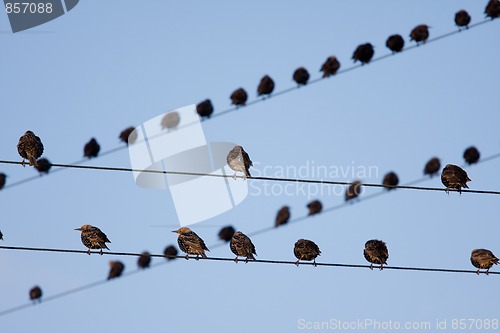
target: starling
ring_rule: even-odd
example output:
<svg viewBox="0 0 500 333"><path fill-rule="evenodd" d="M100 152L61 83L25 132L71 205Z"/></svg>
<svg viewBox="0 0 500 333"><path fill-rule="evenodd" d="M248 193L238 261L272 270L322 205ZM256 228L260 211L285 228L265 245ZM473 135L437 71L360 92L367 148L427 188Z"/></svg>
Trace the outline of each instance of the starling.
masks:
<svg viewBox="0 0 500 333"><path fill-rule="evenodd" d="M24 167L26 158L29 162L29 166L36 166L36 161L43 153L44 147L39 137L35 135L32 131L28 130L24 135L20 137L19 141L17 146L18 152L23 159L22 164Z"/></svg>
<svg viewBox="0 0 500 333"><path fill-rule="evenodd" d="M360 195L362 186L361 183L361 181L357 180L355 180L348 188L346 192L345 193L345 201L348 201L356 198Z"/></svg>
<svg viewBox="0 0 500 333"><path fill-rule="evenodd" d="M275 85L273 80L267 75L265 75L261 80L258 87L257 92L258 92L258 96L265 95L270 95L274 89L274 87Z"/></svg>
<svg viewBox="0 0 500 333"><path fill-rule="evenodd" d="M49 160L45 158L42 158L38 159L36 164L35 167L39 172L41 176L43 173L48 174L49 171L52 165L51 164Z"/></svg>
<svg viewBox="0 0 500 333"><path fill-rule="evenodd" d="M134 127L129 127L125 129L120 133L119 138L120 140L128 145L130 144L134 144L137 139L137 132Z"/></svg>
<svg viewBox="0 0 500 333"><path fill-rule="evenodd" d="M1 231L0 232L0 240L3 240L3 235Z"/></svg>
<svg viewBox="0 0 500 333"><path fill-rule="evenodd" d="M248 96L246 92L243 88L240 88L236 90L231 94L230 98L232 102L231 104L238 106L243 105L243 107L246 103Z"/></svg>
<svg viewBox="0 0 500 333"><path fill-rule="evenodd" d="M115 278L117 278L121 276L123 272L125 267L123 263L119 261L110 261L109 264L110 269L109 272L107 280L108 279L109 280Z"/></svg>
<svg viewBox="0 0 500 333"><path fill-rule="evenodd" d="M90 159L93 157L97 157L100 150L100 146L97 142L95 138L91 138L91 140L87 143L85 144L84 149L84 157L88 157Z"/></svg>
<svg viewBox="0 0 500 333"><path fill-rule="evenodd" d="M180 116L178 112L174 111L170 112L169 112L162 118L161 125L162 129L166 129L168 130L177 128L177 127L180 122Z"/></svg>
<svg viewBox="0 0 500 333"><path fill-rule="evenodd" d="M383 264L387 264L387 260L389 256L388 254L388 250L386 245L383 241L379 240L372 239L365 243L364 256L367 261L371 263L370 265L370 269L373 270L373 264L380 264L380 270L384 269L383 268Z"/></svg>
<svg viewBox="0 0 500 333"><path fill-rule="evenodd" d="M40 303L41 303L42 291L40 287L38 286L36 286L32 288L29 293L30 299L31 300L32 300L34 304L38 301Z"/></svg>
<svg viewBox="0 0 500 333"><path fill-rule="evenodd" d="M174 245L170 245L166 247L164 251L164 256L165 256L167 260L171 260L176 259L177 254L178 256L178 251Z"/></svg>
<svg viewBox="0 0 500 333"><path fill-rule="evenodd" d="M295 263L298 267L300 260L305 260L309 261L313 260L313 266L317 266L315 261L316 257L320 255L321 252L318 246L312 241L304 239L300 239L295 243L294 250L294 256L298 259Z"/></svg>
<svg viewBox="0 0 500 333"><path fill-rule="evenodd" d="M308 203L306 207L309 209L309 216L319 214L322 210L322 205L320 201L318 200L314 200L309 203Z"/></svg>
<svg viewBox="0 0 500 333"><path fill-rule="evenodd" d="M235 232L235 229L231 226L226 226L221 229L218 235L220 239L227 242L231 241L231 239L233 236Z"/></svg>
<svg viewBox="0 0 500 333"><path fill-rule="evenodd" d="M231 169L235 171L233 178L236 179L236 175L238 171L244 172L244 178L252 177L251 176L249 169L253 164L248 155L245 151L242 146L236 146L227 154L227 163Z"/></svg>
<svg viewBox="0 0 500 333"><path fill-rule="evenodd" d="M480 157L480 154L476 147L472 146L465 150L463 156L467 164L471 165L472 164L477 163Z"/></svg>
<svg viewBox="0 0 500 333"><path fill-rule="evenodd" d="M151 254L147 251L145 251L139 256L138 261L138 267L142 269L148 268L150 267L151 259Z"/></svg>
<svg viewBox="0 0 500 333"><path fill-rule="evenodd" d="M417 46L421 43L425 43L429 36L429 33L428 28L430 27L424 24L423 25L419 25L417 26L411 31L410 36L410 40L413 40L417 42Z"/></svg>
<svg viewBox="0 0 500 333"><path fill-rule="evenodd" d="M331 75L335 75L341 65L340 63L335 56L329 56L321 68L319 72L323 72L323 78L329 77Z"/></svg>
<svg viewBox="0 0 500 333"><path fill-rule="evenodd" d="M293 75L293 79L299 86L302 85L306 85L310 77L310 75L307 70L303 67L299 67L301 68L296 69Z"/></svg>
<svg viewBox="0 0 500 333"><path fill-rule="evenodd" d="M468 176L465 170L455 165L449 164L446 165L441 174L441 179L442 183L446 186L446 192L449 193L449 188L456 188L461 194L461 187L469 188L466 183L471 180Z"/></svg>
<svg viewBox="0 0 500 333"><path fill-rule="evenodd" d="M6 182L7 175L3 173L0 173L0 191L5 186Z"/></svg>
<svg viewBox="0 0 500 333"><path fill-rule="evenodd" d="M390 172L386 174L383 179L383 185L388 186L397 186L399 182L399 179L396 173L394 172ZM395 189L393 187L386 187L387 190Z"/></svg>
<svg viewBox="0 0 500 333"><path fill-rule="evenodd" d="M186 227L182 227L177 230L171 232L178 233L178 243L180 248L186 255L186 260L189 259L189 254L196 255L196 260L198 260L201 254L201 257L206 259L207 257L205 253L205 250L209 251L204 242L197 234Z"/></svg>
<svg viewBox="0 0 500 333"><path fill-rule="evenodd" d="M500 1L498 0L490 0L487 5L484 12L486 15L486 17L490 17L492 19L500 17Z"/></svg>
<svg viewBox="0 0 500 333"><path fill-rule="evenodd" d="M499 259L495 257L495 256L490 250L484 249L476 249L472 251L470 260L473 266L479 269L475 272L479 275L481 269L486 269L485 275L489 275L489 270L495 263L495 265L499 264Z"/></svg>
<svg viewBox="0 0 500 333"><path fill-rule="evenodd" d="M109 239L107 238L106 234L102 232L99 228L87 224L74 230L81 231L81 240L84 245L88 248L88 253L90 256L90 249L100 249L100 253L102 256L102 249L109 249L105 243L111 243Z"/></svg>
<svg viewBox="0 0 500 333"><path fill-rule="evenodd" d="M285 224L289 221L290 217L290 210L288 206L284 206L278 211L275 222L275 227L278 227Z"/></svg>
<svg viewBox="0 0 500 333"><path fill-rule="evenodd" d="M463 10L459 10L455 15L455 22L458 27L459 27L460 31L462 27L466 27L464 28L468 29L468 24L470 23L471 19L471 18L467 11Z"/></svg>
<svg viewBox="0 0 500 333"><path fill-rule="evenodd" d="M402 36L398 34L394 34L394 35L389 36L386 42L386 46L394 53L400 52L403 50L404 46L404 40Z"/></svg>
<svg viewBox="0 0 500 333"><path fill-rule="evenodd" d="M248 262L248 260L255 260L254 254L256 255L255 247L250 238L241 232L237 230L232 237L230 243L230 248L232 252L236 255L235 261L237 264L239 256L246 257L245 262Z"/></svg>
<svg viewBox="0 0 500 333"><path fill-rule="evenodd" d="M425 166L424 171L424 175L430 175L431 177L435 175L439 172L441 166L439 158L435 157L434 157L430 159Z"/></svg>
<svg viewBox="0 0 500 333"><path fill-rule="evenodd" d="M213 106L210 99L207 99L201 102L196 106L196 110L198 114L202 119L205 118L209 119L214 110Z"/></svg>
<svg viewBox="0 0 500 333"><path fill-rule="evenodd" d="M374 50L372 45L369 43L365 43L367 44L362 44L357 47L353 54L352 58L355 62L359 60L362 64L368 64L372 58L374 54Z"/></svg>

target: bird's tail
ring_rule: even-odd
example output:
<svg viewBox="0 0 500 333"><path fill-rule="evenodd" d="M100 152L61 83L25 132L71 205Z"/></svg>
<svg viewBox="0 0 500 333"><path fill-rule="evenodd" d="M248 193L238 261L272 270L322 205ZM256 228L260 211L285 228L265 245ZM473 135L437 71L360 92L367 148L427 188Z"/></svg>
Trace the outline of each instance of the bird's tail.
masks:
<svg viewBox="0 0 500 333"><path fill-rule="evenodd" d="M255 258L253 254L251 252L247 257L247 259L254 260L255 260Z"/></svg>
<svg viewBox="0 0 500 333"><path fill-rule="evenodd" d="M246 169L246 176L247 178L251 177L251 175L248 169Z"/></svg>
<svg viewBox="0 0 500 333"><path fill-rule="evenodd" d="M201 256L203 259L207 259L207 257L205 253L203 252L202 251Z"/></svg>
<svg viewBox="0 0 500 333"><path fill-rule="evenodd" d="M35 166L35 167L37 166L37 162L36 158L32 157L34 156L29 156L29 165L31 166Z"/></svg>

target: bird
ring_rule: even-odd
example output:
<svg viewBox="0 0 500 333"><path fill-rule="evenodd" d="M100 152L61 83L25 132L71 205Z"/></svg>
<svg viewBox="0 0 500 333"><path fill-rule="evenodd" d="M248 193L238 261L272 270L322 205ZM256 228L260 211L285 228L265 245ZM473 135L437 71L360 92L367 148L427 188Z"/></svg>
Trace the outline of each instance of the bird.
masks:
<svg viewBox="0 0 500 333"><path fill-rule="evenodd" d="M232 102L231 104L236 106L245 105L248 98L247 92L242 88L237 88L230 96L230 98Z"/></svg>
<svg viewBox="0 0 500 333"><path fill-rule="evenodd" d="M394 189L393 187L389 187L390 186L397 186L399 182L399 179L396 173L391 171L384 176L383 181L383 185L388 187L385 189L389 190Z"/></svg>
<svg viewBox="0 0 500 333"><path fill-rule="evenodd" d="M467 172L457 165L447 164L442 171L441 175L441 179L442 183L446 186L446 192L449 193L449 188L456 188L461 194L461 188L469 188L466 183L472 180L467 176Z"/></svg>
<svg viewBox="0 0 500 333"><path fill-rule="evenodd" d="M421 43L425 43L429 36L429 26L423 24L417 26L411 31L410 36L410 40L414 40L417 44L418 45Z"/></svg>
<svg viewBox="0 0 500 333"><path fill-rule="evenodd" d="M252 242L249 237L244 234L240 231L236 231L232 237L230 243L230 248L232 252L236 255L235 261L237 264L239 256L246 257L245 261L246 263L250 260L255 260L254 255L257 255L254 244Z"/></svg>
<svg viewBox="0 0 500 333"><path fill-rule="evenodd" d="M151 259L151 255L148 251L144 251L139 257L137 263L139 268L144 269L150 267Z"/></svg>
<svg viewBox="0 0 500 333"><path fill-rule="evenodd" d="M322 203L318 200L314 200L309 203L308 203L306 207L309 209L309 216L319 214L322 210Z"/></svg>
<svg viewBox="0 0 500 333"><path fill-rule="evenodd" d="M1 231L0 232L0 240L3 240L3 235Z"/></svg>
<svg viewBox="0 0 500 333"><path fill-rule="evenodd" d="M162 129L165 129L169 130L177 128L180 122L180 116L178 112L174 111L165 114L161 121L161 125Z"/></svg>
<svg viewBox="0 0 500 333"><path fill-rule="evenodd" d="M340 63L335 56L331 56L327 58L327 59L323 64L319 72L323 72L323 78L329 77L331 75L335 75L341 65Z"/></svg>
<svg viewBox="0 0 500 333"><path fill-rule="evenodd" d="M189 259L189 254L196 255L196 260L198 260L200 255L204 259L208 258L207 257L204 250L209 251L204 242L197 234L186 227L182 227L177 230L171 232L178 233L178 243L179 247L186 255L186 260Z"/></svg>
<svg viewBox="0 0 500 333"><path fill-rule="evenodd" d="M202 119L206 118L209 119L211 115L214 111L214 109L210 99L206 99L198 104L197 103L196 110L198 114Z"/></svg>
<svg viewBox="0 0 500 333"><path fill-rule="evenodd" d="M266 75L261 79L261 80L258 86L257 93L258 91L258 96L265 95L270 95L274 89L275 85L274 82L270 76Z"/></svg>
<svg viewBox="0 0 500 333"><path fill-rule="evenodd" d="M90 256L90 249L100 249L100 253L102 256L102 249L109 249L105 243L111 243L106 234L97 227L90 225L86 224L81 227L73 230L81 231L81 240L84 246L88 247L88 253Z"/></svg>
<svg viewBox="0 0 500 333"><path fill-rule="evenodd" d="M374 49L371 43L366 43L358 46L354 52L352 58L354 61L354 63L359 60L362 64L368 64L372 58L374 54Z"/></svg>
<svg viewBox="0 0 500 333"><path fill-rule="evenodd" d="M456 24L459 28L460 31L462 27L465 27L467 30L469 22L470 24L471 18L467 11L463 10L459 10L455 15L455 19L454 19Z"/></svg>
<svg viewBox="0 0 500 333"><path fill-rule="evenodd" d="M489 18L494 19L500 17L500 1L498 0L490 0L485 8L484 12L486 16L487 17L491 17Z"/></svg>
<svg viewBox="0 0 500 333"><path fill-rule="evenodd" d="M426 164L424 170L424 175L430 175L430 177L431 177L438 173L440 169L441 166L439 158L435 157L432 157Z"/></svg>
<svg viewBox="0 0 500 333"><path fill-rule="evenodd" d="M290 218L290 211L289 206L284 205L278 212L275 221L275 227L279 227L281 225L287 224Z"/></svg>
<svg viewBox="0 0 500 333"><path fill-rule="evenodd" d="M108 279L109 280L115 278L117 278L121 276L123 272L125 267L123 263L119 261L110 261L109 264L110 269L109 272L107 280Z"/></svg>
<svg viewBox="0 0 500 333"><path fill-rule="evenodd" d="M403 50L404 46L404 40L402 36L398 34L394 34L394 35L389 36L387 40L386 41L386 46L394 53L400 52Z"/></svg>
<svg viewBox="0 0 500 333"><path fill-rule="evenodd" d="M463 154L463 157L468 165L470 165L478 162L480 158L480 153L476 147L472 146L466 149Z"/></svg>
<svg viewBox="0 0 500 333"><path fill-rule="evenodd" d="M486 269L485 275L489 275L489 270L495 263L495 265L499 264L499 260L490 250L484 249L474 249L471 253L470 261L474 267L478 268L476 274L480 274L480 269Z"/></svg>
<svg viewBox="0 0 500 333"><path fill-rule="evenodd" d="M373 264L380 264L380 270L382 270L384 264L387 264L387 260L389 256L387 247L385 242L379 240L374 239L368 240L365 244L365 248L363 253L365 258L370 264L370 269L373 270Z"/></svg>
<svg viewBox="0 0 500 333"><path fill-rule="evenodd" d="M84 149L84 157L88 157L90 159L93 157L97 157L100 150L100 146L97 142L95 138L91 138L89 142L85 144Z"/></svg>
<svg viewBox="0 0 500 333"><path fill-rule="evenodd" d="M164 249L164 253L163 253L167 260L171 260L176 259L177 254L178 256L178 251L176 247L173 245L169 245Z"/></svg>
<svg viewBox="0 0 500 333"><path fill-rule="evenodd" d="M134 127L129 127L125 129L120 133L119 138L120 140L128 145L130 144L134 144L137 139L137 132Z"/></svg>
<svg viewBox="0 0 500 333"><path fill-rule="evenodd" d="M7 175L3 173L0 173L0 191L5 186L6 182Z"/></svg>
<svg viewBox="0 0 500 333"><path fill-rule="evenodd" d="M346 202L353 199L357 198L360 195L362 186L361 183L361 181L357 180L356 180L350 185L345 193L345 200Z"/></svg>
<svg viewBox="0 0 500 333"><path fill-rule="evenodd" d="M242 146L237 145L230 150L227 156L227 163L231 169L235 171L233 178L236 179L236 175L238 171L244 172L244 178L252 177L251 176L249 169L253 164L248 155Z"/></svg>
<svg viewBox="0 0 500 333"><path fill-rule="evenodd" d="M293 80L297 83L299 87L302 85L306 85L310 77L310 75L308 71L303 67L298 67L293 74Z"/></svg>
<svg viewBox="0 0 500 333"><path fill-rule="evenodd" d="M42 158L38 159L36 164L35 167L40 174L41 176L43 173L48 174L49 171L52 165L51 164L49 160L45 158Z"/></svg>
<svg viewBox="0 0 500 333"><path fill-rule="evenodd" d="M38 286L34 286L34 287L30 289L29 294L30 300L32 300L34 305L37 301L40 303L41 303L42 291L40 287Z"/></svg>
<svg viewBox="0 0 500 333"><path fill-rule="evenodd" d="M24 167L26 158L29 162L29 166L36 166L37 160L43 153L44 147L39 137L34 134L31 130L27 130L24 135L20 137L19 141L17 146L18 152L23 159L22 164Z"/></svg>
<svg viewBox="0 0 500 333"><path fill-rule="evenodd" d="M220 230L218 235L220 239L227 242L231 241L231 239L234 234L236 230L231 226L227 226L225 227L224 227Z"/></svg>
<svg viewBox="0 0 500 333"><path fill-rule="evenodd" d="M304 239L300 239L295 243L294 250L294 256L298 259L295 263L298 267L300 260L305 260L309 261L313 260L313 266L317 266L315 260L321 253L319 248L313 241Z"/></svg>

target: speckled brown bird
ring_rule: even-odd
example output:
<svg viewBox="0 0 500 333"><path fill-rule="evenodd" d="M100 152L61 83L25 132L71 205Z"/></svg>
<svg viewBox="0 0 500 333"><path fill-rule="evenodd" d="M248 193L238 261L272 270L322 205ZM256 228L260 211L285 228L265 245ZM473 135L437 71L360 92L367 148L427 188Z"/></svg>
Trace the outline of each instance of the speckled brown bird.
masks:
<svg viewBox="0 0 500 333"><path fill-rule="evenodd" d="M125 129L120 133L119 138L120 140L128 145L130 144L134 144L136 142L137 138L137 132L134 127L129 127Z"/></svg>
<svg viewBox="0 0 500 333"><path fill-rule="evenodd" d="M291 215L289 206L283 206L278 212L275 221L275 227L278 227L287 223L288 223L289 220Z"/></svg>
<svg viewBox="0 0 500 333"><path fill-rule="evenodd" d="M196 110L198 114L202 119L207 118L208 120L214 111L214 109L210 99L206 99L198 104L197 103Z"/></svg>
<svg viewBox="0 0 500 333"><path fill-rule="evenodd" d="M490 0L485 8L484 14L485 12L486 17L491 17L489 18L494 19L500 17L500 1L498 0Z"/></svg>
<svg viewBox="0 0 500 333"><path fill-rule="evenodd" d="M309 203L308 203L306 207L308 208L309 212L308 216L309 215L310 216L318 214L322 211L322 203L318 200L314 200Z"/></svg>
<svg viewBox="0 0 500 333"><path fill-rule="evenodd" d="M38 301L40 304L41 302L41 298L43 294L41 288L38 286L36 286L31 289L30 288L29 294L30 300L32 300L34 304Z"/></svg>
<svg viewBox="0 0 500 333"><path fill-rule="evenodd" d="M117 278L121 276L123 272L125 267L123 263L119 261L110 261L109 264L109 268L110 268L108 276L108 280L115 278Z"/></svg>
<svg viewBox="0 0 500 333"><path fill-rule="evenodd" d="M331 56L327 58L327 60L323 64L319 72L323 72L323 76L321 77L325 78L336 74L341 65L340 63L335 56Z"/></svg>
<svg viewBox="0 0 500 333"><path fill-rule="evenodd" d="M417 45L425 43L429 36L429 26L428 26L424 24L416 26L411 32L410 35L410 40L412 40L416 41Z"/></svg>
<svg viewBox="0 0 500 333"><path fill-rule="evenodd" d="M84 157L88 157L90 159L94 157L97 157L100 150L100 146L96 140L95 138L91 138L89 142L85 144L84 149Z"/></svg>
<svg viewBox="0 0 500 333"><path fill-rule="evenodd" d="M394 35L389 36L387 40L386 41L386 47L390 49L393 53L401 52L403 50L404 46L404 40L402 36L398 34L394 34Z"/></svg>
<svg viewBox="0 0 500 333"><path fill-rule="evenodd" d="M499 264L499 260L490 250L484 249L474 249L471 253L470 261L474 267L478 268L476 273L479 275L481 269L486 269L485 274L488 275L489 273L489 269L494 265Z"/></svg>
<svg viewBox="0 0 500 333"><path fill-rule="evenodd" d="M3 173L0 173L0 191L5 186L6 182L7 175Z"/></svg>
<svg viewBox="0 0 500 333"><path fill-rule="evenodd" d="M437 174L439 171L441 167L441 164L439 158L435 157L432 157L426 164L424 168L424 175L430 175L431 177Z"/></svg>
<svg viewBox="0 0 500 333"><path fill-rule="evenodd" d="M463 10L459 10L455 15L455 19L454 20L456 24L459 27L460 31L462 27L464 27L468 30L468 26L471 20L471 18L467 11Z"/></svg>
<svg viewBox="0 0 500 333"><path fill-rule="evenodd" d="M36 164L35 167L40 174L41 176L43 173L48 174L51 167L52 166L49 160L45 158L41 158L39 159L38 159Z"/></svg>
<svg viewBox="0 0 500 333"><path fill-rule="evenodd" d="M186 227L182 227L177 230L171 232L178 233L178 243L179 247L186 255L185 259L189 259L189 255L196 255L196 259L198 261L200 254L202 258L207 258L205 251L209 251L204 242L197 234Z"/></svg>
<svg viewBox="0 0 500 333"><path fill-rule="evenodd" d="M81 240L84 245L88 248L88 253L90 256L90 249L100 249L100 253L102 256L102 249L109 249L105 243L111 243L106 234L97 227L90 225L86 224L79 228L74 229L81 232Z"/></svg>
<svg viewBox="0 0 500 333"><path fill-rule="evenodd" d="M345 201L347 201L352 200L356 198L360 195L362 187L361 181L357 180L356 180L352 182L352 183L348 188L345 193Z"/></svg>
<svg viewBox="0 0 500 333"><path fill-rule="evenodd" d="M472 146L466 149L463 154L463 157L468 165L474 164L478 162L480 158L480 153L476 147Z"/></svg>
<svg viewBox="0 0 500 333"><path fill-rule="evenodd" d="M162 119L161 124L162 129L173 130L171 129L176 129L180 122L180 116L178 112L174 111L166 113Z"/></svg>
<svg viewBox="0 0 500 333"><path fill-rule="evenodd" d="M300 239L295 243L294 250L294 256L298 259L295 263L298 267L300 260L304 260L309 261L313 260L313 266L317 266L315 260L321 253L319 248L313 241L304 239Z"/></svg>
<svg viewBox="0 0 500 333"><path fill-rule="evenodd" d="M391 171L384 176L382 184L385 186L397 186L399 182L399 179L396 173ZM386 187L387 190L391 190L395 188L392 187Z"/></svg>
<svg viewBox="0 0 500 333"><path fill-rule="evenodd" d="M235 171L233 178L236 179L236 175L238 171L243 172L245 178L251 177L249 169L253 164L248 155L242 146L236 146L230 150L227 156L227 163L231 169Z"/></svg>
<svg viewBox="0 0 500 333"><path fill-rule="evenodd" d="M387 247L384 241L373 239L365 242L365 248L363 253L365 258L370 264L370 269L373 269L373 264L380 264L380 270L382 270L385 263L387 266L387 260L389 256Z"/></svg>
<svg viewBox="0 0 500 333"><path fill-rule="evenodd" d="M353 54L352 58L354 61L354 63L359 60L362 64L368 64L371 60L374 54L374 49L371 43L366 43L358 46L355 50Z"/></svg>
<svg viewBox="0 0 500 333"><path fill-rule="evenodd" d="M44 147L39 137L35 135L31 130L27 130L24 135L20 137L19 141L17 146L18 152L23 159L22 164L24 167L26 158L29 162L29 166L35 166L37 160L43 153Z"/></svg>
<svg viewBox="0 0 500 333"><path fill-rule="evenodd" d="M227 242L231 241L231 239L233 236L236 230L231 226L226 226L221 229L218 234L220 240Z"/></svg>
<svg viewBox="0 0 500 333"><path fill-rule="evenodd" d="M245 262L248 262L248 260L255 260L254 255L258 255L256 253L255 247L250 238L241 232L237 230L234 234L230 242L230 248L232 252L236 255L235 261L237 264L239 256L246 257Z"/></svg>
<svg viewBox="0 0 500 333"><path fill-rule="evenodd" d="M230 98L232 102L231 104L238 106L245 105L247 101L248 97L248 95L246 91L242 88L237 88L230 96Z"/></svg>
<svg viewBox="0 0 500 333"><path fill-rule="evenodd" d="M441 174L441 179L442 183L446 186L446 192L449 193L449 188L453 188L457 189L461 194L461 188L469 188L466 183L472 180L468 176L465 170L458 166L450 164L446 165Z"/></svg>
<svg viewBox="0 0 500 333"><path fill-rule="evenodd" d="M145 269L150 267L151 259L151 255L148 251L144 251L139 257L137 263L139 268L141 269Z"/></svg>
<svg viewBox="0 0 500 333"><path fill-rule="evenodd" d="M303 67L298 67L293 74L293 79L299 86L304 85L306 85L310 77L310 75L308 71Z"/></svg>
<svg viewBox="0 0 500 333"><path fill-rule="evenodd" d="M171 260L176 259L177 254L178 256L178 251L176 247L173 245L168 245L164 250L163 254L167 260Z"/></svg>
<svg viewBox="0 0 500 333"><path fill-rule="evenodd" d="M258 95L259 96L266 95L270 95L273 91L275 86L274 82L270 76L266 75L261 79L257 89Z"/></svg>

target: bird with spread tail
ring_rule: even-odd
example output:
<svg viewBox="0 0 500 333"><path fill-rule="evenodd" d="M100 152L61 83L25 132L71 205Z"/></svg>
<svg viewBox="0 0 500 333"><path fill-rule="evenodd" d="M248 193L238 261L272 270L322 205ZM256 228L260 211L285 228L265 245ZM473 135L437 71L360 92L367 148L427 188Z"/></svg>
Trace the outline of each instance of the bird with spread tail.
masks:
<svg viewBox="0 0 500 333"><path fill-rule="evenodd" d="M185 258L189 260L189 255L196 255L196 260L198 260L200 255L204 259L208 258L207 257L204 250L209 251L209 250L206 246L204 241L197 234L186 227L182 227L177 230L171 231L178 234L178 244L180 249L186 254Z"/></svg>
<svg viewBox="0 0 500 333"><path fill-rule="evenodd" d="M370 269L373 270L373 264L380 264L380 270L382 270L385 263L387 266L387 260L389 256L387 247L385 242L379 240L373 239L365 242L365 248L363 253L365 258L370 264Z"/></svg>
<svg viewBox="0 0 500 333"><path fill-rule="evenodd" d="M25 163L25 159L29 161L30 166L37 166L37 159L43 154L44 148L40 138L31 131L27 130L24 135L20 137L19 141L17 146L18 152L23 159L22 164L24 167Z"/></svg>
<svg viewBox="0 0 500 333"><path fill-rule="evenodd" d="M238 260L238 257L246 257L245 261L246 263L250 260L255 260L254 255L258 255L256 253L255 247L250 238L241 232L237 230L232 237L230 243L230 250L237 256L234 260L237 264Z"/></svg>
<svg viewBox="0 0 500 333"><path fill-rule="evenodd" d="M74 229L81 232L81 240L84 245L88 248L88 253L90 256L90 249L100 249L100 253L102 256L102 249L109 249L105 243L111 243L106 234L97 227L90 225L86 224L79 228Z"/></svg>
<svg viewBox="0 0 500 333"><path fill-rule="evenodd" d="M317 266L315 260L321 253L319 248L313 241L305 239L300 239L295 243L294 250L294 256L298 259L295 264L299 267L300 260L313 261L313 266Z"/></svg>
<svg viewBox="0 0 500 333"><path fill-rule="evenodd" d="M233 178L236 179L236 175L238 171L243 172L245 179L251 177L249 169L253 164L248 155L245 151L242 146L236 146L230 150L227 156L227 163L231 169L235 171Z"/></svg>
<svg viewBox="0 0 500 333"><path fill-rule="evenodd" d="M441 174L441 179L442 183L446 186L446 192L449 193L449 189L452 188L457 189L460 194L462 188L469 188L466 183L472 180L467 175L465 170L458 166L450 164L446 165Z"/></svg>
<svg viewBox="0 0 500 333"><path fill-rule="evenodd" d="M484 249L476 249L471 252L471 256L470 261L474 267L478 268L476 274L480 274L480 269L486 269L485 274L488 275L489 273L489 269L494 265L499 264L499 260L490 250Z"/></svg>

